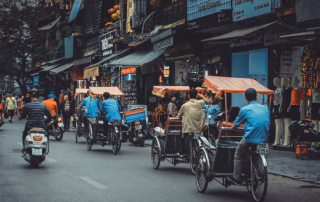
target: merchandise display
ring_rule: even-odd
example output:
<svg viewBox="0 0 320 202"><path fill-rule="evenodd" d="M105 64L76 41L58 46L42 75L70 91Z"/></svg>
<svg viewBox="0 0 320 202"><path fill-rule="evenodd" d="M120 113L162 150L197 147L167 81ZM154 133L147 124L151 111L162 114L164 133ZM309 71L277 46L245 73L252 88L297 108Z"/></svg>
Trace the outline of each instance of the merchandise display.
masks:
<svg viewBox="0 0 320 202"><path fill-rule="evenodd" d="M303 104L304 96L304 90L299 86L300 82L300 80L296 77L294 77L292 81L293 85L294 88L292 89L291 96L291 104L290 108L291 114L291 120L296 121L300 120L301 118L301 113Z"/></svg>
<svg viewBox="0 0 320 202"><path fill-rule="evenodd" d="M288 146L290 142L289 134L289 127L291 124L291 95L292 89L290 86L290 80L288 77L284 77L282 81L282 84L284 88L282 103L281 108L282 116L284 119L284 129L285 127L284 134L284 140L283 144L284 146Z"/></svg>
<svg viewBox="0 0 320 202"><path fill-rule="evenodd" d="M275 140L274 145L278 145L280 144L281 128L282 123L281 106L282 102L281 104L283 94L283 90L281 87L281 80L279 77L275 77L273 81L274 86L278 87L277 88L274 93L275 100L274 101L273 109L273 113L275 120L276 129L275 134Z"/></svg>

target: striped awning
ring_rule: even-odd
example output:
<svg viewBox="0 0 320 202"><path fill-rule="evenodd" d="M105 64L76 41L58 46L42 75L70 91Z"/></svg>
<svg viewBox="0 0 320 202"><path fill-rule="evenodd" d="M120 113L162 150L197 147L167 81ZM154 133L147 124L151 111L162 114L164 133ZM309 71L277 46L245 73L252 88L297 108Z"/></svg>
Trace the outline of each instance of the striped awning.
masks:
<svg viewBox="0 0 320 202"><path fill-rule="evenodd" d="M116 66L138 66L149 63L150 62L156 59L160 56L165 52L166 48L165 48L154 51L148 52L141 52L139 51L134 53L115 61L107 64L111 66L113 65Z"/></svg>

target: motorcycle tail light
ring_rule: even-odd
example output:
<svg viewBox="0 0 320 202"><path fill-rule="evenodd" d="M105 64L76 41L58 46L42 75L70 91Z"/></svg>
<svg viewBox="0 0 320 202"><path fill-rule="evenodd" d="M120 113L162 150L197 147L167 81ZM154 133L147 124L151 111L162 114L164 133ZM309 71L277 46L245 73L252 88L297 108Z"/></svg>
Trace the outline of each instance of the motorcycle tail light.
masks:
<svg viewBox="0 0 320 202"><path fill-rule="evenodd" d="M42 141L42 136L33 136L33 139L36 141Z"/></svg>
<svg viewBox="0 0 320 202"><path fill-rule="evenodd" d="M135 122L135 126L140 125L140 122Z"/></svg>
<svg viewBox="0 0 320 202"><path fill-rule="evenodd" d="M62 118L60 117L56 120L59 122L63 121L62 120Z"/></svg>

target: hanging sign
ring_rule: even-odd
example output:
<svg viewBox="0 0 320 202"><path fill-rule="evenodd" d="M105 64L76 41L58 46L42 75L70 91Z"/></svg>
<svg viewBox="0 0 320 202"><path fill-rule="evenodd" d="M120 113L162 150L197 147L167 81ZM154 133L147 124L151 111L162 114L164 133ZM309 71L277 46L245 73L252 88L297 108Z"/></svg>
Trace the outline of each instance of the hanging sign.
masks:
<svg viewBox="0 0 320 202"><path fill-rule="evenodd" d="M26 76L26 78L25 83L29 85L33 85L34 81L33 83L33 77L31 76Z"/></svg>
<svg viewBox="0 0 320 202"><path fill-rule="evenodd" d="M271 10L272 2L271 0L234 0L233 3L233 20L234 22L239 21L250 18L262 15L264 14L271 13L272 9Z"/></svg>
<svg viewBox="0 0 320 202"><path fill-rule="evenodd" d="M300 68L300 59L303 52L303 47L299 47L293 47L290 49L283 50L281 55L280 62L280 77L298 77L301 81L301 72L299 66Z"/></svg>
<svg viewBox="0 0 320 202"><path fill-rule="evenodd" d="M99 76L99 66L97 66L87 69L84 70L84 77L82 78L86 79L91 78L97 76Z"/></svg>

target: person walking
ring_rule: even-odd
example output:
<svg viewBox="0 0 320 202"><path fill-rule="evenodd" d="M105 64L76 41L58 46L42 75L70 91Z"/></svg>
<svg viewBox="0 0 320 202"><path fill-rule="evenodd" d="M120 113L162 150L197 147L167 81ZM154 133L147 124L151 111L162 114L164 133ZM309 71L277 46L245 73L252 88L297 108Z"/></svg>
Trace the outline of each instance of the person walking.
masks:
<svg viewBox="0 0 320 202"><path fill-rule="evenodd" d="M64 101L62 102L61 103L59 107L61 114L62 112L63 120L64 128L66 132L70 132L70 119L73 112L73 107L71 102L69 101L67 93L65 96L64 94Z"/></svg>
<svg viewBox="0 0 320 202"><path fill-rule="evenodd" d="M21 120L21 116L23 107L22 95L21 94L18 96L17 103L17 112L19 119L20 120Z"/></svg>
<svg viewBox="0 0 320 202"><path fill-rule="evenodd" d="M12 117L13 119L15 109L17 108L17 104L16 100L13 96L13 94L11 91L9 94L9 97L6 98L6 108L8 112L9 122L12 122Z"/></svg>

